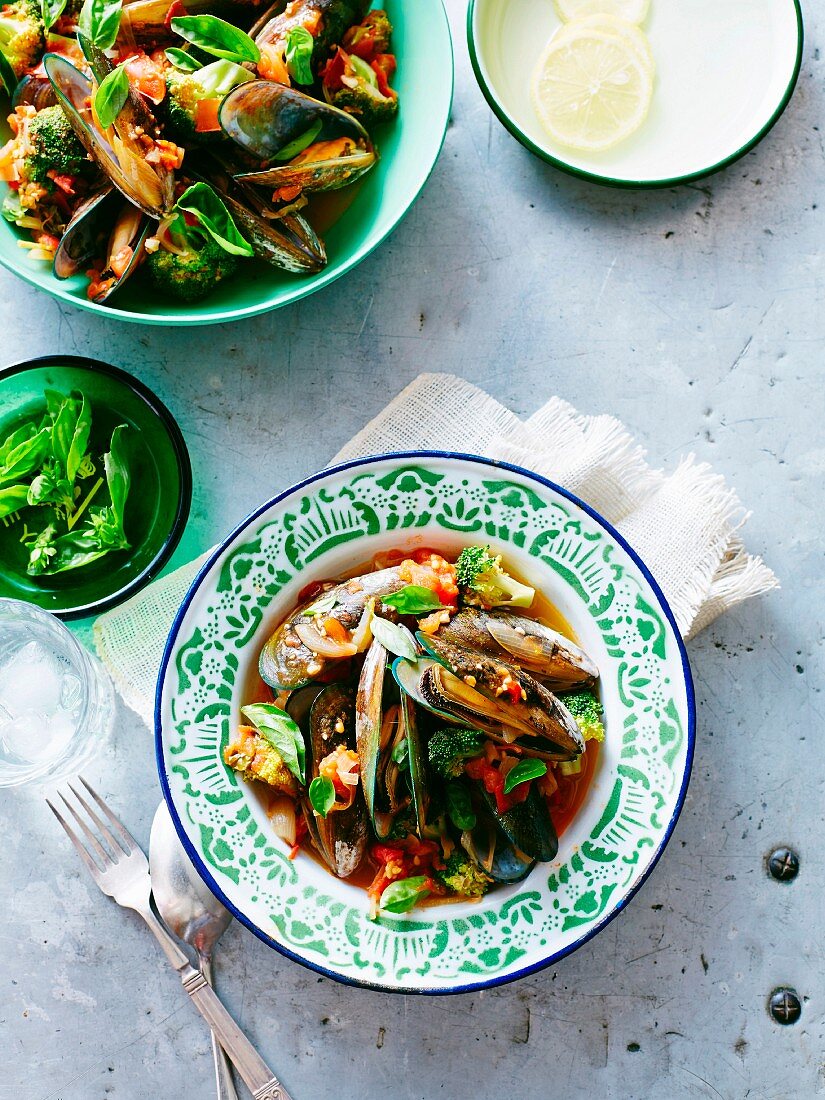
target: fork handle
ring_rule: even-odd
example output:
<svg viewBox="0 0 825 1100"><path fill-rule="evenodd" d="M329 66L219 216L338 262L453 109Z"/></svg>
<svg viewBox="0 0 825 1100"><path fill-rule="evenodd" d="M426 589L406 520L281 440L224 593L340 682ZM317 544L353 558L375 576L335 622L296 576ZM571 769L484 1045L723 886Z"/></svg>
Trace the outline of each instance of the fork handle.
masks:
<svg viewBox="0 0 825 1100"><path fill-rule="evenodd" d="M291 1096L263 1060L252 1044L235 1022L201 972L193 967L151 910L137 909L159 942L172 965L179 973L184 988L244 1080L255 1100L292 1100Z"/></svg>

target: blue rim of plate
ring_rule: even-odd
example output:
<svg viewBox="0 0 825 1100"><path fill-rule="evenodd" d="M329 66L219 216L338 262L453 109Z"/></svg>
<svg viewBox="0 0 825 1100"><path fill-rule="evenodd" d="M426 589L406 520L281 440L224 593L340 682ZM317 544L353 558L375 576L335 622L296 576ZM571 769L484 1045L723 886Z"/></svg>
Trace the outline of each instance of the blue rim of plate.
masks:
<svg viewBox="0 0 825 1100"><path fill-rule="evenodd" d="M450 48L450 92L445 112L441 137L431 164L416 183L403 208L388 227L374 240L363 244L337 268L328 268L322 275L314 276L311 284L296 288L284 301L264 303L233 310L228 314L219 311L186 318L173 314L144 314L136 311L112 308L75 295L63 289L61 282L54 278L55 287L45 286L24 268L14 267L0 252L0 266L38 290L70 305L112 319L147 325L169 325L177 327L193 327L214 324L228 324L264 314L294 304L333 283L356 267L383 243L406 217L423 190L436 166L446 139L455 87L455 62L452 35L444 1L440 0L444 28Z"/></svg>
<svg viewBox="0 0 825 1100"><path fill-rule="evenodd" d="M180 486L175 513L170 529L152 561L129 582L108 596L70 609L52 612L60 620L71 621L99 614L116 606L135 594L152 581L167 563L181 540L190 513L193 490L191 460L181 429L167 406L144 383L121 368L86 356L53 354L19 362L5 367L0 367L0 384L6 378L34 369L53 367L67 367L87 370L93 374L103 374L118 382L137 396L162 425L175 455L180 481Z"/></svg>
<svg viewBox="0 0 825 1100"><path fill-rule="evenodd" d="M545 969L579 949L607 926L637 893L656 866L670 840L682 810L692 772L696 731L695 696L692 675L685 646L672 611L658 584L640 557L617 530L581 499L554 482L520 466L460 452L422 450L379 454L331 466L295 484L270 499L239 523L214 550L193 581L172 623L158 674L154 713L156 762L162 793L183 846L207 886L240 923L277 952L309 969L344 985L406 995L450 996L508 984ZM625 895L585 934L569 945L552 953L542 960L511 974L450 988L424 988L396 987L350 978L310 961L275 941L239 910L226 896L186 834L171 796L164 763L161 715L163 685L181 623L202 582L229 545L271 507L331 475L382 461L438 459L457 460L515 473L557 493L579 507L605 530L624 549L650 585L673 631L678 644L685 684L688 715L687 744L684 774L674 809L660 842L648 865Z"/></svg>
<svg viewBox="0 0 825 1100"><path fill-rule="evenodd" d="M633 180L619 179L579 168L546 151L528 136L505 110L484 75L477 53L473 22L477 0L469 0L466 24L467 41L472 67L478 84L490 108L504 127L522 146L542 160L570 176L603 186L626 190L659 190L697 181L723 170L735 163L756 147L774 127L785 111L795 91L801 69L805 37L801 0L792 0L796 14L798 35L796 60L789 84L774 113L752 139L728 156L708 167L684 175L658 180Z"/></svg>

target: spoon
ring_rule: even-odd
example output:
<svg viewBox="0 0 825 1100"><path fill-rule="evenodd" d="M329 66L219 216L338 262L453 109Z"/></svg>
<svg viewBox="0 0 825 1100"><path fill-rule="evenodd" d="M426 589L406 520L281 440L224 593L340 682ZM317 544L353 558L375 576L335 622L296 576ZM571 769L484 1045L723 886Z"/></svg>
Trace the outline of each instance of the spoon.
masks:
<svg viewBox="0 0 825 1100"><path fill-rule="evenodd" d="M201 971L208 982L212 985L212 957L215 946L232 919L231 915L206 886L194 869L180 842L165 802L161 802L154 817L150 833L149 858L152 892L159 914L172 932L197 952ZM213 1032L212 1045L218 1100L238 1100L228 1059Z"/></svg>

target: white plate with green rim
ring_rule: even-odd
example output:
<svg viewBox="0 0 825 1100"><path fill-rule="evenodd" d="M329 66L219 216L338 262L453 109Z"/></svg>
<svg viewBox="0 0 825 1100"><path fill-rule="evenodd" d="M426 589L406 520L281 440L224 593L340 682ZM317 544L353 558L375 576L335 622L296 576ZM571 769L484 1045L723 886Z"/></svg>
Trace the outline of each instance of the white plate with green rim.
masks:
<svg viewBox="0 0 825 1100"><path fill-rule="evenodd" d="M642 28L649 37L656 67L652 106L642 126L624 142L600 153L579 152L554 141L543 128L531 101L530 86L533 70L550 36L562 25L552 0L469 0L467 31L471 60L482 91L501 122L529 150L564 171L606 185L641 188L664 187L700 178L731 164L755 146L776 123L793 95L802 61L803 23L799 0L653 0Z"/></svg>
<svg viewBox="0 0 825 1100"><path fill-rule="evenodd" d="M327 470L270 501L241 524L213 554L190 588L172 627L160 672L156 702L156 748L161 785L181 839L204 880L241 922L280 952L339 981L392 991L453 994L509 981L549 965L595 935L624 907L657 862L673 830L685 796L693 755L695 720L692 684L684 647L663 596L640 559L610 526L564 490L525 470L471 456L418 452L366 459ZM556 861L537 866L521 884L497 888L478 902L435 906L370 921L365 891L334 877L305 854L290 862L255 792L222 763L221 751L240 716L245 682L269 633L311 580L334 577L383 550L426 546L457 553L462 545L485 540L505 555L507 562L554 601L600 668L607 734L587 799L561 840Z"/></svg>

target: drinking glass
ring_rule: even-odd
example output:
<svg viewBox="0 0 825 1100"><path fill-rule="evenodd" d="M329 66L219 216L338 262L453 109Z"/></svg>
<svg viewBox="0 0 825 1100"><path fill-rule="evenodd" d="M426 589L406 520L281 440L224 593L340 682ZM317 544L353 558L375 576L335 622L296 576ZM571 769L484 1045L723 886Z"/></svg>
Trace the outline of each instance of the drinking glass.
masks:
<svg viewBox="0 0 825 1100"><path fill-rule="evenodd" d="M81 647L63 623L51 614L23 601L1 598L0 603L0 788L46 778L53 779L76 771L105 742L112 728L115 706L112 682L97 659Z"/></svg>

